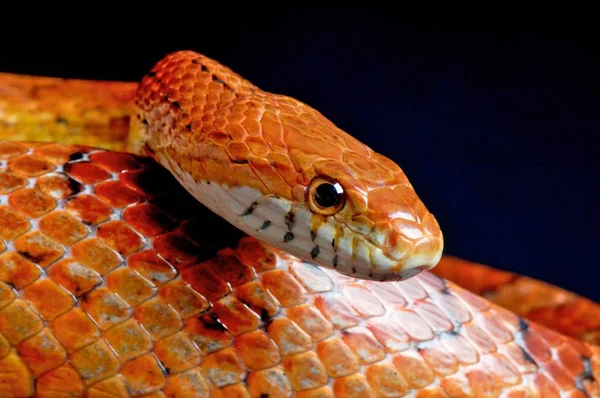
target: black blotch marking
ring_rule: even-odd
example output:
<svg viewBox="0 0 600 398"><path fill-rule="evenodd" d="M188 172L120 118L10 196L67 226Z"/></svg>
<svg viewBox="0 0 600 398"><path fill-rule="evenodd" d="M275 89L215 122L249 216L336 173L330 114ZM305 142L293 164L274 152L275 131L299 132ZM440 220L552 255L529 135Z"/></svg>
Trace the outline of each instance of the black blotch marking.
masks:
<svg viewBox="0 0 600 398"><path fill-rule="evenodd" d="M43 257L45 256L41 255L36 256L26 251L18 251L19 255L20 254L27 259L35 263L40 263L43 259Z"/></svg>
<svg viewBox="0 0 600 398"><path fill-rule="evenodd" d="M286 215L286 223L287 227L290 232L293 228L295 221L295 215L293 211L289 211Z"/></svg>
<svg viewBox="0 0 600 398"><path fill-rule="evenodd" d="M222 80L217 77L218 76L212 75L212 78L213 82L219 83L225 85L226 85L225 81Z"/></svg>
<svg viewBox="0 0 600 398"><path fill-rule="evenodd" d="M260 396L260 398L269 398L269 394L267 393L262 393Z"/></svg>
<svg viewBox="0 0 600 398"><path fill-rule="evenodd" d="M273 320L273 319L269 314L267 309L263 308L262 308L260 312L260 317L264 324L268 327Z"/></svg>
<svg viewBox="0 0 600 398"><path fill-rule="evenodd" d="M253 202L248 208L248 210L247 208L243 214L242 212L242 216L247 216L251 214L257 206L258 204L257 202Z"/></svg>
<svg viewBox="0 0 600 398"><path fill-rule="evenodd" d="M67 124L68 122L66 118L60 117L56 117L55 119L56 123L63 124Z"/></svg>
<svg viewBox="0 0 600 398"><path fill-rule="evenodd" d="M314 247L311 252L311 257L313 260L319 255L320 251L320 249L318 245Z"/></svg>
<svg viewBox="0 0 600 398"><path fill-rule="evenodd" d="M336 254L333 259L332 263L335 269L336 267L337 269L338 263L338 257Z"/></svg>
<svg viewBox="0 0 600 398"><path fill-rule="evenodd" d="M237 160L236 161L234 158L233 163L238 164L249 164L249 161L247 159Z"/></svg>
<svg viewBox="0 0 600 398"><path fill-rule="evenodd" d="M192 126L193 125L189 124L187 126L186 124L186 129L190 131L192 131Z"/></svg>
<svg viewBox="0 0 600 398"><path fill-rule="evenodd" d="M315 241L316 237L316 232L312 230L311 231L311 240L314 241Z"/></svg>
<svg viewBox="0 0 600 398"><path fill-rule="evenodd" d="M173 101L173 103L172 103L174 107L178 108L176 109L181 109L181 106L179 102L177 101Z"/></svg>
<svg viewBox="0 0 600 398"><path fill-rule="evenodd" d="M353 265L352 269L352 273L355 274L356 273L356 269Z"/></svg>
<svg viewBox="0 0 600 398"><path fill-rule="evenodd" d="M167 376L170 375L171 371L170 368L166 367L164 367L164 372Z"/></svg>
<svg viewBox="0 0 600 398"><path fill-rule="evenodd" d="M538 365L534 358L522 347L519 344L519 347L526 362L527 362L534 364L537 368L538 366Z"/></svg>
<svg viewBox="0 0 600 398"><path fill-rule="evenodd" d="M527 322L521 317L519 317L518 320L518 326L520 331L522 332L526 332L529 330L529 326Z"/></svg>
<svg viewBox="0 0 600 398"><path fill-rule="evenodd" d="M211 312L212 313L204 314L206 315L201 315L197 318L200 320L204 327L210 330L221 331L225 331L227 330L225 326L220 323L216 314Z"/></svg>
<svg viewBox="0 0 600 398"><path fill-rule="evenodd" d="M335 249L335 238L333 238L332 240L332 244L331 242L333 248Z"/></svg>
<svg viewBox="0 0 600 398"><path fill-rule="evenodd" d="M74 161L79 160L83 158L83 153L79 151L74 153L69 156L69 161Z"/></svg>
<svg viewBox="0 0 600 398"><path fill-rule="evenodd" d="M263 230L267 229L271 224L271 222L267 220L267 221L264 222L260 229Z"/></svg>
<svg viewBox="0 0 600 398"><path fill-rule="evenodd" d="M144 125L148 125L149 124L148 120L144 118L142 122Z"/></svg>
<svg viewBox="0 0 600 398"><path fill-rule="evenodd" d="M294 234L291 232L287 232L284 237L284 242L286 243L292 241L294 238Z"/></svg>
<svg viewBox="0 0 600 398"><path fill-rule="evenodd" d="M82 184L75 180L69 177L67 177L68 181L68 185L71 192L68 196L71 196L75 195L83 190L83 188Z"/></svg>

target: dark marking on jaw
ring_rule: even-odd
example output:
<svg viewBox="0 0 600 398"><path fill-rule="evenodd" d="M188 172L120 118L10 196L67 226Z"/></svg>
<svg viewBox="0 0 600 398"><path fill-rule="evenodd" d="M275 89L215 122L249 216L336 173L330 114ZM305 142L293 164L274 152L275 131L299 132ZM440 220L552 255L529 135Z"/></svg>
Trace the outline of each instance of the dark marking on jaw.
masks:
<svg viewBox="0 0 600 398"><path fill-rule="evenodd" d="M257 202L253 202L242 214L242 216L247 216L251 214L253 214L252 213L258 204Z"/></svg>
<svg viewBox="0 0 600 398"><path fill-rule="evenodd" d="M286 224L287 226L289 231L291 231L293 229L295 221L295 214L291 209L286 215Z"/></svg>
<svg viewBox="0 0 600 398"><path fill-rule="evenodd" d="M287 232L284 237L284 242L286 243L292 241L294 238L294 234L291 232Z"/></svg>
<svg viewBox="0 0 600 398"><path fill-rule="evenodd" d="M271 224L272 223L268 220L266 221L262 224L262 225L260 229L263 230L267 229Z"/></svg>
<svg viewBox="0 0 600 398"><path fill-rule="evenodd" d="M315 231L311 230L311 240L314 241L315 241L316 237L316 235L317 235Z"/></svg>
<svg viewBox="0 0 600 398"><path fill-rule="evenodd" d="M355 272L357 272L355 267L353 265L352 269L352 273L355 274L357 273Z"/></svg>
<svg viewBox="0 0 600 398"><path fill-rule="evenodd" d="M332 262L334 268L337 268L338 264L338 257L339 256L335 255Z"/></svg>
<svg viewBox="0 0 600 398"><path fill-rule="evenodd" d="M311 252L311 257L313 260L319 255L320 251L320 249L318 245L314 247Z"/></svg>
<svg viewBox="0 0 600 398"><path fill-rule="evenodd" d="M333 248L335 249L335 238L333 238L332 240L332 244L331 242Z"/></svg>

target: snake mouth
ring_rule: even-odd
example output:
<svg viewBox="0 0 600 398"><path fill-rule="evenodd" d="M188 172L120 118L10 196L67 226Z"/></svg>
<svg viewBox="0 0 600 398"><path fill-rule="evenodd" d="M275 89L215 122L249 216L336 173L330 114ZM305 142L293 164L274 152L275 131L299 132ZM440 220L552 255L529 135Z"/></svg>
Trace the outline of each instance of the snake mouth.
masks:
<svg viewBox="0 0 600 398"><path fill-rule="evenodd" d="M434 267L440 261L442 250L441 237L427 236L411 244L404 254L394 258L365 235L356 232L333 217L317 218L305 205L272 195L262 195L257 191L247 187L226 188L213 183L211 189L220 191L215 197L214 203L219 206L218 212L231 223L245 232L304 261L311 262L354 278L381 281L395 281L408 279L423 271Z"/></svg>
<svg viewBox="0 0 600 398"><path fill-rule="evenodd" d="M432 226L423 224L425 233L420 239L406 242L406 227L402 230L395 227L387 230L379 228L373 229L369 235L357 225L347 224L333 216L328 217L316 216L305 204L270 194L266 194L247 186L230 186L211 181L196 181L189 172L182 170L176 163L169 163L169 167L174 175L191 194L211 210L242 231L298 258L336 271L342 274L359 279L383 281L395 281L407 279L435 266L441 258L443 242L434 219Z"/></svg>

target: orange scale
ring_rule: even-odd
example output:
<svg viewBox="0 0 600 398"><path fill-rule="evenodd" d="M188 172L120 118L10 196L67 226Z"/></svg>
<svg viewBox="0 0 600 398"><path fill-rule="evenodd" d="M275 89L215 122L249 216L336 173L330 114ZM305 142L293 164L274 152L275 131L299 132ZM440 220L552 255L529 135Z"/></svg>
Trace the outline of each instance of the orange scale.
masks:
<svg viewBox="0 0 600 398"><path fill-rule="evenodd" d="M38 218L54 209L56 207L56 203L55 199L48 195L47 195L37 188L24 188L11 194L8 199L8 204L14 209L31 218Z"/></svg>
<svg viewBox="0 0 600 398"><path fill-rule="evenodd" d="M269 368L278 364L281 358L278 347L271 339L267 333L259 330L250 332L237 337L234 342L234 347L249 370L254 371Z"/></svg>
<svg viewBox="0 0 600 398"><path fill-rule="evenodd" d="M209 381L218 387L222 387L240 382L244 380L246 376L246 368L233 347L228 347L207 355L202 360L201 368Z"/></svg>
<svg viewBox="0 0 600 398"><path fill-rule="evenodd" d="M294 390L299 391L313 389L325 385L329 379L325 368L314 351L310 351L285 357L282 363L285 372Z"/></svg>
<svg viewBox="0 0 600 398"><path fill-rule="evenodd" d="M6 163L9 170L21 176L28 177L34 177L43 175L55 170L55 166L46 161L31 155L26 155L11 159Z"/></svg>
<svg viewBox="0 0 600 398"><path fill-rule="evenodd" d="M20 189L25 187L27 183L26 179L15 174L7 171L2 171L0 174L0 194L5 195L15 191L15 190Z"/></svg>
<svg viewBox="0 0 600 398"><path fill-rule="evenodd" d="M65 350L61 344L52 333L49 329L45 328L38 334L20 343L16 348L22 359L32 371L35 378L47 371L57 367L65 362L67 357Z"/></svg>
<svg viewBox="0 0 600 398"><path fill-rule="evenodd" d="M127 380L128 391L131 395L136 396L153 392L162 389L166 383L166 378L163 371L156 358L153 354L147 354L129 361L124 364L120 370L120 374Z"/></svg>
<svg viewBox="0 0 600 398"><path fill-rule="evenodd" d="M201 360L201 356L199 350L194 344L190 337L184 332L179 332L156 342L153 352L157 356L168 375L182 372L199 365Z"/></svg>
<svg viewBox="0 0 600 398"><path fill-rule="evenodd" d="M128 205L142 201L143 197L134 191L128 188L120 181L107 181L97 184L94 188L94 192L98 198L104 201L109 205L116 208L123 208Z"/></svg>
<svg viewBox="0 0 600 398"><path fill-rule="evenodd" d="M99 166L87 161L83 161L81 162L69 163L64 167L64 171L73 178L80 182L84 184L93 184L107 179L111 177L111 174L107 171Z"/></svg>
<svg viewBox="0 0 600 398"><path fill-rule="evenodd" d="M209 309L210 304L206 298L205 298L184 281L180 279L168 283L161 288L160 293L161 298L172 307L185 319L199 314Z"/></svg>
<svg viewBox="0 0 600 398"><path fill-rule="evenodd" d="M144 246L144 241L141 236L130 228L125 222L118 220L114 220L105 223L99 226L95 234L105 243L121 255L126 256L140 249Z"/></svg>
<svg viewBox="0 0 600 398"><path fill-rule="evenodd" d="M96 381L100 381L116 374L121 365L119 359L113 352L105 340L101 339L94 343L86 346L80 350L73 353L69 356L70 363L78 372L81 376L84 382L88 385Z"/></svg>
<svg viewBox="0 0 600 398"><path fill-rule="evenodd" d="M66 210L70 212L76 218L89 225L96 225L108 220L112 212L110 207L92 195L83 194L75 197L67 201L66 206Z"/></svg>
<svg viewBox="0 0 600 398"><path fill-rule="evenodd" d="M28 219L17 213L13 210L6 206L0 206L0 238L8 240L12 240L21 235L30 229L31 225Z"/></svg>
<svg viewBox="0 0 600 398"><path fill-rule="evenodd" d="M224 348L231 345L234 339L231 333L216 319L210 315L206 314L201 316L191 318L186 321L183 331L191 338L200 350L202 355L206 355Z"/></svg>
<svg viewBox="0 0 600 398"><path fill-rule="evenodd" d="M79 308L75 308L70 311L56 318L50 325L55 335L69 353L79 349L88 344L100 338L100 330L90 318Z"/></svg>
<svg viewBox="0 0 600 398"><path fill-rule="evenodd" d="M87 236L88 230L84 224L79 221L66 211L55 211L43 217L39 222L40 231L49 237L64 245L71 245Z"/></svg>
<svg viewBox="0 0 600 398"><path fill-rule="evenodd" d="M312 346L312 342L310 336L302 330L299 326L289 319L285 318L278 318L273 320L267 328L267 332L279 349L281 354L285 356L300 353L309 350Z"/></svg>
<svg viewBox="0 0 600 398"><path fill-rule="evenodd" d="M50 321L69 310L75 303L74 298L64 289L50 279L42 279L33 283L24 289L23 296L45 320Z"/></svg>
<svg viewBox="0 0 600 398"><path fill-rule="evenodd" d="M247 393L244 395L237 395L240 397L290 397L294 392L290 383L285 374L284 370L280 365L272 368L250 373L247 378Z"/></svg>

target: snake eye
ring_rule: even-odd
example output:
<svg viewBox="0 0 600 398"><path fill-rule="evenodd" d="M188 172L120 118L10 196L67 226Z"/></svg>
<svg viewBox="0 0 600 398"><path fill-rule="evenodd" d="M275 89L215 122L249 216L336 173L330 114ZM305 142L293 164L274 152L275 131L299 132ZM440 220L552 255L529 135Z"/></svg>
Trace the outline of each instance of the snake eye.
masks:
<svg viewBox="0 0 600 398"><path fill-rule="evenodd" d="M310 184L308 192L308 202L312 211L318 214L325 215L333 215L342 209L345 203L345 194L341 185L335 181L322 177L316 177Z"/></svg>

